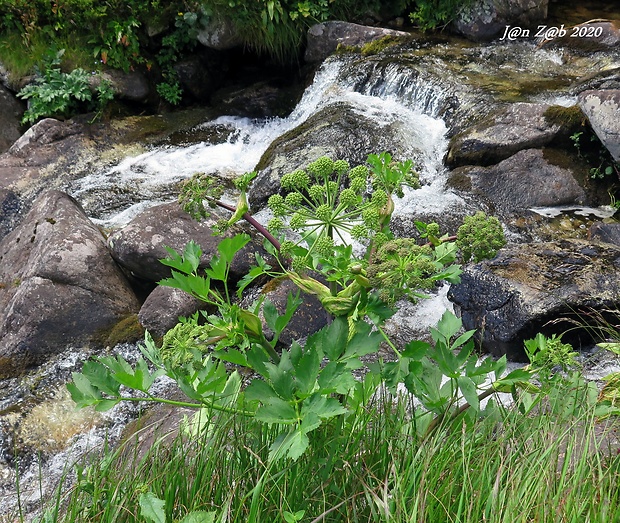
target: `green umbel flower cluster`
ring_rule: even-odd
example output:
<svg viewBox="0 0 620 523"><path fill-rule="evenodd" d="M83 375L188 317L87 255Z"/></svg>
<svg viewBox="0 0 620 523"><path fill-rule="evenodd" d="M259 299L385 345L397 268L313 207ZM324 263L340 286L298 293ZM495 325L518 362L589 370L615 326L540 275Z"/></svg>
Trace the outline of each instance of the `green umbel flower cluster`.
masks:
<svg viewBox="0 0 620 523"><path fill-rule="evenodd" d="M487 217L485 213L479 211L475 215L466 217L457 232L457 238L456 242L462 254L463 260L466 263L471 260L478 262L484 259L490 259L496 256L498 250L506 244L502 227L498 219L494 217Z"/></svg>
<svg viewBox="0 0 620 523"><path fill-rule="evenodd" d="M370 197L366 193L373 184L374 174L365 166L350 167L347 161L341 160L334 161L327 157L322 157L308 165L306 170L299 169L283 176L280 183L284 194L273 194L268 201L268 205L275 217L268 223L269 230L276 234L284 229L287 218L289 228L300 233L308 251L326 257L333 253L335 239L348 243L350 237L359 240L369 239L381 229L383 219L387 216L386 209L391 197L380 185L376 185ZM280 252L286 255L293 251L287 247ZM297 265L301 266L301 259Z"/></svg>
<svg viewBox="0 0 620 523"><path fill-rule="evenodd" d="M434 287L436 280L435 275L443 269L443 265L436 262L434 249L430 245L419 246L413 238L400 238L387 241L381 247L375 251L367 270L367 276L373 288L378 289L380 298L388 304L392 304L405 296L409 296L412 289L428 289Z"/></svg>

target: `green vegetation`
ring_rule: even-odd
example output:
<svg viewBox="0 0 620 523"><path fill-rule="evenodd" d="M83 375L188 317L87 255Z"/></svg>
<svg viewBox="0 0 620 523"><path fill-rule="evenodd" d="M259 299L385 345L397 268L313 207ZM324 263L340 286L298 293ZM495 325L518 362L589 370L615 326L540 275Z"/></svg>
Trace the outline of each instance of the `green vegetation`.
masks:
<svg viewBox="0 0 620 523"><path fill-rule="evenodd" d="M573 133L570 137L580 157L587 161L592 166L589 171L591 179L602 179L614 175L620 178L620 166L613 158L607 149L596 135L590 128L586 128L585 130Z"/></svg>
<svg viewBox="0 0 620 523"><path fill-rule="evenodd" d="M269 199L275 222L264 228L248 212L246 193L256 173L248 173L235 183L240 193L237 208L218 201L219 188L202 174L187 183L179 200L201 218L209 213L207 204L228 208L233 216L218 225L221 230L244 218L266 237L268 249L279 261L276 269L256 254L257 265L233 288L228 276L233 258L249 241L249 235L224 238L208 267L199 270L201 248L191 241L180 254L171 249L163 262L172 269L171 277L159 283L184 290L209 305L209 310L180 320L158 346L147 333L139 362L132 366L120 355L89 359L67 388L78 407L92 406L105 412L122 401L162 403L174 407L193 407L196 413L186 418L174 440L160 433L146 456L132 448L134 440L99 461L75 465L76 480L65 494L61 489L42 515L40 523L71 521L123 522L326 521L509 521L585 519L604 522L617 508L618 454L606 453L600 436L619 412L616 379L610 378L605 396L581 376L572 348L558 337L538 336L524 345L531 364L508 372L506 359L481 358L474 352L474 331L463 332L461 321L448 311L431 331L432 342L413 340L398 348L383 329L393 312L394 295L416 300L437 281L459 281L458 242L472 260L494 254L503 243L502 230L495 221L477 213L456 236L441 235L437 224L416 223L423 246L412 238L395 238L389 228L395 201L407 187L419 186L411 161L396 162L386 153L369 156L367 165L355 167L324 157L281 178L281 192ZM302 300L291 293L283 313L263 297L249 307L238 300L257 276L289 278L305 293L315 294L332 317L332 322L305 340L283 347L278 341ZM154 396L151 389L158 378L165 375L175 381L183 395L173 399ZM345 242L351 236L366 245L359 256ZM495 398L509 393L515 406L507 409ZM391 348L391 357L379 357L381 345Z"/></svg>
<svg viewBox="0 0 620 523"><path fill-rule="evenodd" d="M177 62L196 47L198 33L215 20L228 20L239 38L241 46L260 54L266 54L281 62L298 61L308 26L329 20L360 21L375 13L386 19L411 12L414 23L424 29L432 29L449 21L464 0L339 0L331 2L326 0L308 0L301 2L290 0L176 0L172 2L157 0L141 0L97 2L93 0L67 0L63 3L19 0L0 0L0 60L8 69L10 77L15 81L33 72L37 66L43 70L39 76L46 76L43 65L48 48L66 50L62 73L73 77L82 75L74 71L98 71L106 67L128 71L139 68L149 73L155 80L160 97L173 105L180 103L183 94L174 69ZM55 113L41 113L46 107L40 107L27 119L30 123L40 115L50 116ZM372 53L389 42L368 46L364 52ZM77 110L77 107L63 107L61 112Z"/></svg>
<svg viewBox="0 0 620 523"><path fill-rule="evenodd" d="M60 68L60 59L65 50L62 50L46 61L44 71L38 71L34 82L26 86L19 92L18 96L29 101L28 107L22 119L23 123L34 123L42 117L53 117L61 119L67 118L75 114L93 111L100 115L109 101L113 100L114 94L109 82L99 78L97 85L92 89L91 80L92 75L80 68L74 70L69 73L62 72Z"/></svg>

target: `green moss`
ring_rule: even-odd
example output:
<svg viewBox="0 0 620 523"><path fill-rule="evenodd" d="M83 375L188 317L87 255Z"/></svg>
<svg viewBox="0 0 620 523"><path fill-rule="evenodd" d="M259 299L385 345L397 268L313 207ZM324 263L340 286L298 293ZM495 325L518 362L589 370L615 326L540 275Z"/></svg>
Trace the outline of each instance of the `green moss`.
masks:
<svg viewBox="0 0 620 523"><path fill-rule="evenodd" d="M361 47L361 54L364 56L368 56L375 55L388 48L395 45L403 42L404 38L399 36L391 35L387 35L372 41L366 44Z"/></svg>
<svg viewBox="0 0 620 523"><path fill-rule="evenodd" d="M112 347L120 343L134 343L144 338L144 329L140 323L139 323L137 314L132 314L119 321L100 338L104 341L104 345Z"/></svg>
<svg viewBox="0 0 620 523"><path fill-rule="evenodd" d="M546 122L550 125L557 125L566 130L571 131L577 129L585 124L585 117L578 105L567 107L556 105L552 105L543 114Z"/></svg>

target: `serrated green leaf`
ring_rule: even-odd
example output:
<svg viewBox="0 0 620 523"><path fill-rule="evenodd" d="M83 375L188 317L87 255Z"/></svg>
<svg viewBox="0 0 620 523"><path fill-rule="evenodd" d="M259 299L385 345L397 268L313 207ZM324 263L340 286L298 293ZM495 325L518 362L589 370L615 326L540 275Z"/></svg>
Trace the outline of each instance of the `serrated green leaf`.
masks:
<svg viewBox="0 0 620 523"><path fill-rule="evenodd" d="M67 387L73 399L78 405L80 407L92 405L102 399L101 392L91 384L87 377L80 373L72 372L73 383L68 383Z"/></svg>
<svg viewBox="0 0 620 523"><path fill-rule="evenodd" d="M105 412L112 409L114 407L121 401L121 397L117 399L105 399L101 400L97 403L95 407L95 411L100 412Z"/></svg>
<svg viewBox="0 0 620 523"><path fill-rule="evenodd" d="M425 356L430 348L430 344L426 342L418 340L411 340L405 347L402 353L402 356L412 360L418 361Z"/></svg>
<svg viewBox="0 0 620 523"><path fill-rule="evenodd" d="M244 392L246 400L251 401L260 401L262 404L272 399L279 399L276 393L270 385L261 379L254 379L246 388Z"/></svg>
<svg viewBox="0 0 620 523"><path fill-rule="evenodd" d="M219 360L228 362L233 364L238 365L245 367L249 366L245 353L242 352L236 349L229 349L225 351L218 351L213 353L213 357L218 358Z"/></svg>
<svg viewBox="0 0 620 523"><path fill-rule="evenodd" d="M299 422L297 414L294 408L290 403L278 398L271 397L262 406L258 408L255 415L256 419L265 423L272 424L276 423L281 424L293 424Z"/></svg>
<svg viewBox="0 0 620 523"><path fill-rule="evenodd" d="M104 393L112 396L116 396L119 394L120 384L112 376L108 368L98 361L89 360L84 363L82 373L92 385Z"/></svg>
<svg viewBox="0 0 620 523"><path fill-rule="evenodd" d="M329 362L321 371L318 378L319 390L324 394L336 393L341 394L347 394L350 389L354 387L356 382L351 372L347 367L346 362Z"/></svg>
<svg viewBox="0 0 620 523"><path fill-rule="evenodd" d="M166 523L166 517L164 509L165 505L164 501L158 498L151 492L140 494L139 503L141 510L141 516L153 523Z"/></svg>
<svg viewBox="0 0 620 523"><path fill-rule="evenodd" d="M480 402L478 396L477 389L475 384L469 377L465 376L459 376L457 379L458 384L462 394L465 399L470 406L475 412L479 412L480 408Z"/></svg>
<svg viewBox="0 0 620 523"><path fill-rule="evenodd" d="M310 351L303 354L299 362L295 367L295 375L297 383L299 389L299 393L302 397L311 393L312 393L316 385L321 363L318 353L315 351Z"/></svg>

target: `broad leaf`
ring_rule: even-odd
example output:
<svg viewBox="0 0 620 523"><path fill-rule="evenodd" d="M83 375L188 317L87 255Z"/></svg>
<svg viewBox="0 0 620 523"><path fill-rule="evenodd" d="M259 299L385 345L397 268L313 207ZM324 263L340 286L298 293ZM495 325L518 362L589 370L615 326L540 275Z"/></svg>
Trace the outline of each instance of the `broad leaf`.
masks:
<svg viewBox="0 0 620 523"><path fill-rule="evenodd" d="M166 518L164 509L165 503L164 501L158 498L151 492L140 494L139 503L141 509L140 513L142 517L153 523L166 523Z"/></svg>

